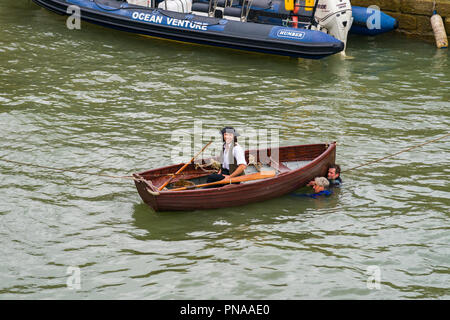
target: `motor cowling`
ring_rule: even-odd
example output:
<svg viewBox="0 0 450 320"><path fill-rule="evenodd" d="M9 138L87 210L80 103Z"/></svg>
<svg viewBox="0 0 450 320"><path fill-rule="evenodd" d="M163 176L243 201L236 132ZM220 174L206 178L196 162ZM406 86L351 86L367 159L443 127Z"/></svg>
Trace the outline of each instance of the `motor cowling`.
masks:
<svg viewBox="0 0 450 320"><path fill-rule="evenodd" d="M315 18L317 22L317 26L312 28L328 33L337 39L343 42L345 46L344 49L345 50L347 40L347 36L353 22L352 11L350 0L318 0L318 2L315 14Z"/></svg>

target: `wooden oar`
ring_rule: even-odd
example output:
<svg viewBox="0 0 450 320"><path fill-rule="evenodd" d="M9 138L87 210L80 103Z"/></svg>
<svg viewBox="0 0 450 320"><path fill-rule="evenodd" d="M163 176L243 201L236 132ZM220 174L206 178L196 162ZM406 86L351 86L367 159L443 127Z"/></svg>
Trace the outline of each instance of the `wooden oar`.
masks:
<svg viewBox="0 0 450 320"><path fill-rule="evenodd" d="M192 186L185 187L168 190L171 191L178 191L192 189L202 187L217 185L229 184L233 183L249 181L263 179L272 177L276 175L275 171L270 170L266 171L262 171L257 173L235 177L230 179L224 179L220 181Z"/></svg>
<svg viewBox="0 0 450 320"><path fill-rule="evenodd" d="M177 175L180 173L190 164L210 145L213 141L211 140L208 144L204 146L202 150L195 155L191 160L182 167L172 176L158 189L160 191L166 187L175 177Z"/></svg>

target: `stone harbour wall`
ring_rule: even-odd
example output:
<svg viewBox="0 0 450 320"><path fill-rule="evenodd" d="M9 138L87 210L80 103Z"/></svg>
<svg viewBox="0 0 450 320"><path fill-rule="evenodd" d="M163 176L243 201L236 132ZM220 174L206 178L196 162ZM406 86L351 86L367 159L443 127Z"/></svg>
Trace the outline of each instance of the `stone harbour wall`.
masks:
<svg viewBox="0 0 450 320"><path fill-rule="evenodd" d="M351 4L357 6L368 7L372 5L376 5L385 13L395 18L399 21L399 27L397 31L410 35L421 37L429 39L434 39L434 37L430 21L433 10L433 0L351 0ZM435 0L435 8L437 12L443 19L447 35L450 39L450 0Z"/></svg>

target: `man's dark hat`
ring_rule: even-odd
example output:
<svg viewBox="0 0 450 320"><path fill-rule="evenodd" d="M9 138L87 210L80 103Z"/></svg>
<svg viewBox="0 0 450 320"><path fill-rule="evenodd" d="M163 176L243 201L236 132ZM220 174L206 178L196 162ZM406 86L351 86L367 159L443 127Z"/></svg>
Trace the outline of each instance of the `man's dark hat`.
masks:
<svg viewBox="0 0 450 320"><path fill-rule="evenodd" d="M232 133L235 137L239 136L239 133L232 127L225 127L220 131L222 135L227 132L228 133Z"/></svg>

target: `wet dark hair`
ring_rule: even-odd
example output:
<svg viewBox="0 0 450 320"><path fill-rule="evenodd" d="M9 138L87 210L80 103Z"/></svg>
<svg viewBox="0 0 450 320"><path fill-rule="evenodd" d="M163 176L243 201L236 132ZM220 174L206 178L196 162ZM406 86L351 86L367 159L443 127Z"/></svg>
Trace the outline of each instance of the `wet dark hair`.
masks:
<svg viewBox="0 0 450 320"><path fill-rule="evenodd" d="M337 175L338 173L340 176L341 169L339 165L335 164L333 165L332 165L328 168L330 169L334 168Z"/></svg>

